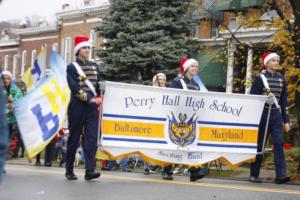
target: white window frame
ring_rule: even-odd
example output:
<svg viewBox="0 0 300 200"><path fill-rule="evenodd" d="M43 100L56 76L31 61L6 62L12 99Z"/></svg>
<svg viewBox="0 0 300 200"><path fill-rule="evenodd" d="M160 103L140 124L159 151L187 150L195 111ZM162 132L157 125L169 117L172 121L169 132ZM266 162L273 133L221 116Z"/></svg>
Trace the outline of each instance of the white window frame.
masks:
<svg viewBox="0 0 300 200"><path fill-rule="evenodd" d="M27 59L27 51L25 50L23 50L22 55L22 62L21 71L21 75L22 77L25 71Z"/></svg>
<svg viewBox="0 0 300 200"><path fill-rule="evenodd" d="M65 59L67 63L70 63L72 58L72 38L70 37L66 37L65 40L64 56L64 60Z"/></svg>
<svg viewBox="0 0 300 200"><path fill-rule="evenodd" d="M61 38L61 42L60 51L61 55L65 55L64 54L64 43L65 39L63 38ZM64 57L65 56L63 56L63 57Z"/></svg>
<svg viewBox="0 0 300 200"><path fill-rule="evenodd" d="M95 30L93 29L91 29L90 32L90 39L92 42L92 46L90 50L90 52L89 59L93 59L94 55L93 57L93 52L96 42L96 37L97 39L96 34L97 34Z"/></svg>
<svg viewBox="0 0 300 200"><path fill-rule="evenodd" d="M90 39L92 42L92 46L95 46L96 42L96 37L97 39L96 35L96 31L93 29L91 29L90 32Z"/></svg>
<svg viewBox="0 0 300 200"><path fill-rule="evenodd" d="M4 57L3 67L5 68L2 70L6 71L8 68L8 63L9 57L10 56L6 55Z"/></svg>
<svg viewBox="0 0 300 200"><path fill-rule="evenodd" d="M36 58L36 49L33 49L31 53L31 66L35 65L34 64L34 62Z"/></svg>
<svg viewBox="0 0 300 200"><path fill-rule="evenodd" d="M13 57L13 67L12 71L13 79L16 79L17 67L18 60L18 56L16 53Z"/></svg>

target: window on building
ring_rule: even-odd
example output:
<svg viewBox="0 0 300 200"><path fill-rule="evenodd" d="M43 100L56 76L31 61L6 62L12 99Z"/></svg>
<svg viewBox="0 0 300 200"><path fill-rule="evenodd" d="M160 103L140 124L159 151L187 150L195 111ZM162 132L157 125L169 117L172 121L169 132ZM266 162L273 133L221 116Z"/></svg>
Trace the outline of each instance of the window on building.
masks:
<svg viewBox="0 0 300 200"><path fill-rule="evenodd" d="M8 62L9 56L7 55L4 56L4 61L3 66L4 70L7 70L8 68Z"/></svg>
<svg viewBox="0 0 300 200"><path fill-rule="evenodd" d="M90 39L92 42L92 46L95 46L96 38L97 35L95 34L97 34L95 30L93 29L91 30L90 31Z"/></svg>
<svg viewBox="0 0 300 200"><path fill-rule="evenodd" d="M63 38L62 37L61 41L60 45L61 43L60 49L61 47L60 51L61 55L64 55L64 43L65 39Z"/></svg>
<svg viewBox="0 0 300 200"><path fill-rule="evenodd" d="M66 62L70 63L72 58L71 51L72 53L72 39L71 37L67 37L65 40L65 46L64 53L64 57L66 61Z"/></svg>
<svg viewBox="0 0 300 200"><path fill-rule="evenodd" d="M90 55L89 58L92 59L94 58L94 49L95 47L97 34L93 28L90 32L90 39L92 42L92 47L90 51Z"/></svg>
<svg viewBox="0 0 300 200"><path fill-rule="evenodd" d="M57 53L58 49L58 44L56 43L55 42L52 46L52 51L56 51Z"/></svg>
<svg viewBox="0 0 300 200"><path fill-rule="evenodd" d="M16 79L17 71L17 65L18 59L18 55L14 55L13 58L13 70L12 71L13 79Z"/></svg>
<svg viewBox="0 0 300 200"><path fill-rule="evenodd" d="M36 51L34 48L31 53L31 66L35 65L34 64L34 62L36 58Z"/></svg>
<svg viewBox="0 0 300 200"><path fill-rule="evenodd" d="M22 62L21 71L21 75L23 75L25 71L27 58L27 51L25 50L23 50L22 55Z"/></svg>

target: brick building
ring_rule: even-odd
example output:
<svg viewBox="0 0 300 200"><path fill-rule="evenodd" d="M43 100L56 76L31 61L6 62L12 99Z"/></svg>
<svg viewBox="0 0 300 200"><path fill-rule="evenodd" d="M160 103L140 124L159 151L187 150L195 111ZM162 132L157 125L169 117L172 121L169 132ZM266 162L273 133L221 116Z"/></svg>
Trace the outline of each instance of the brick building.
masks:
<svg viewBox="0 0 300 200"><path fill-rule="evenodd" d="M0 49L0 65L2 66L3 70L10 70L13 74L14 77L16 77L16 73L13 73L16 71L18 63L19 49L19 43L20 45L19 37L11 32L11 28L5 27L1 30Z"/></svg>
<svg viewBox="0 0 300 200"><path fill-rule="evenodd" d="M59 48L59 30L57 26L55 25L51 25L53 26L45 26L30 28L21 29L17 29L16 32L20 37L19 53L18 66L19 66L16 72L18 74L21 76L23 75L25 70L29 67L32 66L36 57L40 52L42 47L46 48L47 50L47 59L46 63L48 63L50 55L52 50L56 50L56 52Z"/></svg>
<svg viewBox="0 0 300 200"><path fill-rule="evenodd" d="M102 39L98 37L95 32L95 28L101 25L102 19L109 8L109 4L107 0L83 0L80 8L67 4L63 4L61 10L56 15L57 19L57 23L52 25L47 24L45 21L40 23L38 27L34 27L26 28L26 23L17 28L4 27L0 29L1 36L0 37L0 66L5 70L12 71L14 79L20 79L26 69L32 65L37 55L40 53L42 46L47 47L47 64L52 50L58 51L64 58L68 62L72 62L75 58L73 50L73 45L74 37L78 35L84 35L90 37L93 42L93 46L90 57L91 59L95 58L95 53L96 47L100 47Z"/></svg>
<svg viewBox="0 0 300 200"><path fill-rule="evenodd" d="M91 53L90 58L93 59L95 58L95 47L99 47L102 42L102 39L98 37L95 32L95 28L100 26L103 18L107 12L109 7L108 1L100 1L84 0L84 6L80 9L71 9L67 6L60 12L57 13L58 24L60 31L60 53L68 63L74 60L74 54L73 49L75 36L80 35L84 35L90 37L93 43L93 47Z"/></svg>
<svg viewBox="0 0 300 200"><path fill-rule="evenodd" d="M230 1L208 0L194 0L194 8L190 10L194 19L196 19L195 28L195 38L201 46L209 46L210 55L201 50L196 57L200 65L200 75L205 84L211 88L223 91L225 87L227 92L232 92L232 85L234 74L233 68L234 64L234 57L237 47L237 42L233 41L229 45L228 41L232 36L230 32L223 27L227 27L231 30L235 31L235 36L241 41L250 46L254 45L262 41L266 43L272 42L272 37L268 37L273 34L278 30L275 28L239 28L236 32L238 26L237 17L237 13L242 12L245 17L257 15L266 18L278 17L274 11L265 13L261 13L260 8L264 5L265 0L234 0ZM30 66L40 50L42 45L47 46L48 50L48 58L50 53L50 49L56 49L64 58L68 62L72 62L75 57L73 50L75 35L85 35L90 37L93 41L93 46L90 57L91 59L99 60L95 55L96 48L104 41L95 34L95 28L100 26L103 18L107 12L109 7L109 0L83 0L81 7L75 7L67 3L63 4L61 10L56 13L57 21L56 25L43 25L39 27L16 29L0 29L1 33L0 46L0 63L3 68L12 71L15 78L19 78L23 73L26 67ZM226 64L214 63L211 60L227 45L227 52L228 56ZM248 81L252 79L253 49L249 48L247 54L247 71L246 76ZM278 4L286 16L292 19L292 10L287 0L277 0ZM250 85L245 88L245 93L249 93Z"/></svg>
<svg viewBox="0 0 300 200"><path fill-rule="evenodd" d="M43 45L47 50L47 61L49 60L50 54L52 49L57 50L59 46L59 33L58 29L56 25L52 26L43 26L30 28L26 28L5 30L6 34L1 37L0 44L0 62L3 70L8 70L12 72L14 79L20 79L24 73L26 69L32 65L36 57L39 53Z"/></svg>

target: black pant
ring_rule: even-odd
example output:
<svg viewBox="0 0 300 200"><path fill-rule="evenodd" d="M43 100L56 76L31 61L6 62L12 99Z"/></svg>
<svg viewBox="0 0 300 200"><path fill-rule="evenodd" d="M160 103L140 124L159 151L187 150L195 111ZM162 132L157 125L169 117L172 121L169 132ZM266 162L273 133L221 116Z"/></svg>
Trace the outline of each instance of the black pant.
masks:
<svg viewBox="0 0 300 200"><path fill-rule="evenodd" d="M10 143L13 137L16 133L16 124L10 124L8 125L9 137L9 143Z"/></svg>
<svg viewBox="0 0 300 200"><path fill-rule="evenodd" d="M91 104L87 104L80 102L76 99L71 99L68 110L68 114L69 126L70 134L67 143L66 166L66 171L68 174L73 173L74 163L76 151L79 146L80 137L82 129L84 130L84 138L82 142L84 156L86 167L86 171L94 171L96 166L95 165L95 158L97 150L98 127L99 119L98 121L99 113L97 105Z"/></svg>
<svg viewBox="0 0 300 200"><path fill-rule="evenodd" d="M18 154L21 147L21 156L24 156L24 153L25 149L23 141L20 133L17 128L15 129L17 129L15 133L17 139L17 143L16 148L14 152L14 156L17 157L18 157Z"/></svg>
<svg viewBox="0 0 300 200"><path fill-rule="evenodd" d="M52 163L53 157L54 157L55 141L53 140L46 146L45 153L45 163L43 164L47 165L45 164L51 165Z"/></svg>
<svg viewBox="0 0 300 200"><path fill-rule="evenodd" d="M270 116L268 130L266 139L268 139L270 133L272 137L272 141L274 149L274 159L276 176L277 178L281 178L286 176L286 169L284 153L283 148L283 121L282 116L279 110L280 109L276 109L271 111ZM267 119L268 110L266 109L265 109L261 118L261 123L260 121L259 129L258 142L257 151L260 152L262 151L264 135ZM256 177L259 177L261 164L263 159L263 155L260 154L256 156L256 160L255 162L251 164L250 171L251 169L250 176Z"/></svg>
<svg viewBox="0 0 300 200"><path fill-rule="evenodd" d="M167 174L171 174L172 172L171 173L172 167L172 165L168 165L162 168L162 173Z"/></svg>
<svg viewBox="0 0 300 200"><path fill-rule="evenodd" d="M36 156L36 163L40 163L40 159L41 153L38 153Z"/></svg>

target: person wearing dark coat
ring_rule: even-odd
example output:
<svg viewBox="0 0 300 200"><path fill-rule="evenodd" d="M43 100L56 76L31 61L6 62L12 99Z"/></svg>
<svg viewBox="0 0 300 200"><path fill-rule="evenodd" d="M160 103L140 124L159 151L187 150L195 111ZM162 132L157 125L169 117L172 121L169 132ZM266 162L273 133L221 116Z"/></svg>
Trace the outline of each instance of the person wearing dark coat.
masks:
<svg viewBox="0 0 300 200"><path fill-rule="evenodd" d="M275 183L280 184L287 183L290 179L286 174L286 169L284 153L283 148L283 127L287 133L291 129L286 109L287 105L287 88L285 79L283 74L278 72L279 64L279 54L268 52L263 55L263 60L265 69L255 77L252 87L249 94L262 95L268 95L269 99L265 106L261 119L259 127L258 142L258 146L257 151L262 152L266 124L267 122L269 105L272 101L271 113L270 114L268 130L267 135L267 139L271 133L274 153L274 159L276 176ZM261 163L262 163L263 155L261 154L257 154L255 162L251 163L249 181L259 183L262 181L259 178Z"/></svg>
<svg viewBox="0 0 300 200"><path fill-rule="evenodd" d="M101 98L96 98L100 94L99 83L102 79L100 73L99 67L96 63L89 61L89 57L91 45L89 38L82 36L77 36L75 39L75 46L74 50L76 57L76 61L67 66L67 79L69 87L71 91L71 97L68 109L68 117L70 134L67 142L66 163L66 173L65 175L68 180L77 180L77 176L75 175L73 170L76 151L79 146L81 130L83 130L84 135L83 150L85 157L86 170L85 173L85 180L91 180L100 177L100 172L95 171L95 157L97 149L98 128L99 120L99 114L98 107L101 103Z"/></svg>
<svg viewBox="0 0 300 200"><path fill-rule="evenodd" d="M172 88L187 90L195 90L200 91L200 87L192 78L198 74L198 63L195 59L191 58L186 58L186 57L181 60L180 67L180 69L181 75L175 78L169 87ZM190 169L189 167L190 177L190 181L195 181L201 179L205 176L205 171L203 168L199 167L191 167ZM163 168L163 178L169 180L173 179L172 176L173 173L171 172L172 166L170 165Z"/></svg>

